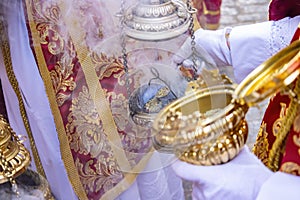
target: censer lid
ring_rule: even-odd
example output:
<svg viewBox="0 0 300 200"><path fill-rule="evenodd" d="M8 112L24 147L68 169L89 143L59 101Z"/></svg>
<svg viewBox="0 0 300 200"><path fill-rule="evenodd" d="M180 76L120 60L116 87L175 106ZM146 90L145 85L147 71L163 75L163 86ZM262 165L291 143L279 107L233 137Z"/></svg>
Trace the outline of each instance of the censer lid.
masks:
<svg viewBox="0 0 300 200"><path fill-rule="evenodd" d="M273 56L269 59L263 63L254 70L238 85L235 91L234 97L238 103L243 104L247 104L249 107L258 103L292 83L300 74L300 40L297 40L290 45L286 47Z"/></svg>
<svg viewBox="0 0 300 200"><path fill-rule="evenodd" d="M24 172L30 163L30 155L28 151L20 141L13 130L12 129L7 121L0 114L0 184L9 181L10 178L14 178L18 176Z"/></svg>
<svg viewBox="0 0 300 200"><path fill-rule="evenodd" d="M138 3L134 6L127 10L125 14L125 20L124 24L125 32L128 36L136 39L152 41L169 39L180 35L187 31L189 27L190 23L190 13L188 10L187 6L184 2L180 0L176 0L154 1L146 0L148 1L142 1Z"/></svg>

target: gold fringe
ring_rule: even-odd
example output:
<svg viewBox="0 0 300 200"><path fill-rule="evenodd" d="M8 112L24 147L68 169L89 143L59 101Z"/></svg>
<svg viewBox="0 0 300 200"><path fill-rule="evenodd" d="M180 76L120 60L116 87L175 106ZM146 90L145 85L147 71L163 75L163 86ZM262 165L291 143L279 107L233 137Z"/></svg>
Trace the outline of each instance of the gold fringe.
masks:
<svg viewBox="0 0 300 200"><path fill-rule="evenodd" d="M11 58L10 49L8 39L8 34L5 30L4 22L0 19L0 35L4 38L1 42L1 47L4 59L4 64L6 69L7 75L11 85L14 90L19 102L19 106L20 112L27 134L29 138L31 148L37 170L42 176L46 178L46 176L42 165L40 159L37 148L35 144L34 138L31 131L30 123L29 123L26 111L22 97L21 93L19 89L19 85L15 75L13 69Z"/></svg>
<svg viewBox="0 0 300 200"><path fill-rule="evenodd" d="M68 177L75 192L77 196L80 200L88 200L87 196L82 184L76 167L73 158L69 144L68 139L66 135L65 129L56 100L55 94L52 88L52 83L47 66L44 59L42 50L40 45L41 45L39 34L36 29L36 25L30 10L32 1L30 0L25 1L27 11L29 24L33 40L33 44L36 54L38 66L43 80L51 109L54 119L60 143L61 156L65 166L67 173Z"/></svg>

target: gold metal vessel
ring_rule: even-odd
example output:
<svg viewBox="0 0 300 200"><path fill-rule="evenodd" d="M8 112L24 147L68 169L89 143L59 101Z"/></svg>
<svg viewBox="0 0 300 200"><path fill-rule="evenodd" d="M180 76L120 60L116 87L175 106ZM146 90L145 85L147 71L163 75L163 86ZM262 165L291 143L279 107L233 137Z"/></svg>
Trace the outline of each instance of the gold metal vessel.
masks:
<svg viewBox="0 0 300 200"><path fill-rule="evenodd" d="M234 158L239 152L246 142L248 131L247 123L245 117L249 107L258 103L275 93L284 90L290 90L291 83L299 76L300 70L300 41L296 41L273 56L258 67L244 79L244 81L238 85L230 84L222 84L213 86L187 93L184 97L178 99L167 106L158 114L153 123L153 145L159 151L164 152L173 153L180 159L189 163L200 165L213 165L225 163Z"/></svg>
<svg viewBox="0 0 300 200"><path fill-rule="evenodd" d="M9 124L4 118L1 114L0 117L0 184L10 181L18 176L24 172L29 165L30 163L30 155L28 151L20 141L16 134L12 129Z"/></svg>

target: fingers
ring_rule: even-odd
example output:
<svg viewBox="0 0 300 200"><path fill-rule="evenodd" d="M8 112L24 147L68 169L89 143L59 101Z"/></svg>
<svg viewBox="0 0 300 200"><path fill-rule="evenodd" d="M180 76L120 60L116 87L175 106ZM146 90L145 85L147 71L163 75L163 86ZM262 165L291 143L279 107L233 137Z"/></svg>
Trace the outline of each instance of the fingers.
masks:
<svg viewBox="0 0 300 200"><path fill-rule="evenodd" d="M192 41L190 37L186 39L186 40L180 48L176 53L174 56L174 59L173 59L177 64L181 64L181 63L192 55L192 48L191 41Z"/></svg>
<svg viewBox="0 0 300 200"><path fill-rule="evenodd" d="M186 180L194 182L199 180L200 177L198 176L196 172L200 169L199 168L201 169L201 166L195 166L179 160L178 160L172 164L172 167L176 174L177 175L183 179Z"/></svg>
<svg viewBox="0 0 300 200"><path fill-rule="evenodd" d="M201 184L212 181L213 180L218 177L222 177L224 172L223 173L224 165L208 166L203 166L190 164L179 160L176 160L172 165L172 167L176 174L183 179ZM226 165L225 168L226 170Z"/></svg>
<svg viewBox="0 0 300 200"><path fill-rule="evenodd" d="M207 30L204 30L200 29L196 31L195 36L195 41L194 39L195 44L193 46L191 37L187 38L186 40L180 48L173 57L173 61L178 64L182 64L186 67L192 68L194 64L193 60L197 60L198 64L197 65L201 62L205 62L209 65L212 66L216 66L215 62L211 56L207 51L205 48L208 48L202 46L202 41L207 39L209 32L207 32Z"/></svg>

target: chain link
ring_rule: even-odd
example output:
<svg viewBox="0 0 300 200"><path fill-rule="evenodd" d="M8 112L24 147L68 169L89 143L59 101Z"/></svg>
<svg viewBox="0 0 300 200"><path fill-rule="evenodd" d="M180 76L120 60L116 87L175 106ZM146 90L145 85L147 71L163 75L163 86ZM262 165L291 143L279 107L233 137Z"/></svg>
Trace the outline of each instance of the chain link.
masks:
<svg viewBox="0 0 300 200"><path fill-rule="evenodd" d="M195 8L193 8L191 1L192 0L187 0L187 8L190 15L189 17L190 19L189 29L191 41L192 60L193 64L194 75L194 79L197 79L196 76L198 70L197 68L197 64L196 47L195 37L194 24L194 19L193 15L196 11Z"/></svg>
<svg viewBox="0 0 300 200"><path fill-rule="evenodd" d="M7 74L7 76L12 87L17 97L19 102L20 114L22 118L24 125L25 128L29 138L30 144L30 145L34 159L34 161L37 167L38 172L44 177L46 178L46 176L41 162L35 142L31 129L24 103L17 79L14 72L11 59L11 55L8 37L8 33L5 27L7 27L6 20L5 22L2 18L0 21L0 36L2 37L0 41L0 48L1 48L4 59L4 63Z"/></svg>
<svg viewBox="0 0 300 200"><path fill-rule="evenodd" d="M125 32L125 26L126 18L125 7L126 3L125 0L121 0L120 13L118 16L120 17L121 40L122 54L123 63L125 74L125 83L128 96L130 93L129 68L128 65L128 55L126 47L126 38L127 36ZM194 75L194 79L197 79L196 76L198 70L197 68L197 64L196 45L194 31L194 21L193 14L197 11L193 7L191 1L192 0L187 0L186 2L187 6L187 10L189 14L189 19L190 23L188 28L190 33L191 41L192 58L193 64Z"/></svg>
<svg viewBox="0 0 300 200"><path fill-rule="evenodd" d="M121 39L122 54L123 64L125 75L125 85L127 92L128 98L129 100L130 90L129 72L128 61L128 55L126 47L126 41L127 37L125 31L125 24L126 20L125 7L126 3L125 0L121 0L120 13L120 17Z"/></svg>
<svg viewBox="0 0 300 200"><path fill-rule="evenodd" d="M14 170L10 165L8 161L6 159L2 150L0 148L0 161L3 169L3 173L4 177L8 179L11 184L12 188L13 193L14 192L18 199L20 198L20 194L18 190L18 187L14 178L13 177L14 173L15 174Z"/></svg>

